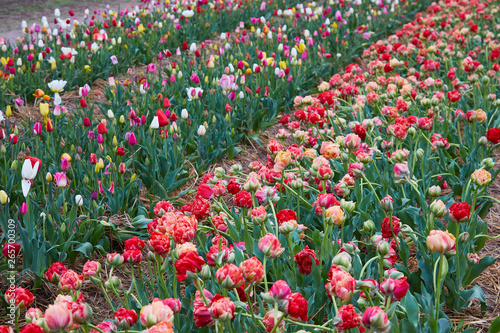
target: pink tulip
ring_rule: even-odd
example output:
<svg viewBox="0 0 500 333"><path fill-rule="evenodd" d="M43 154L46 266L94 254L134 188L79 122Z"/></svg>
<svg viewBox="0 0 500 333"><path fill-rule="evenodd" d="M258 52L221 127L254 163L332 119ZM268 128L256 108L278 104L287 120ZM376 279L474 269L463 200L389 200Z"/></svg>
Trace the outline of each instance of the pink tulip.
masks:
<svg viewBox="0 0 500 333"><path fill-rule="evenodd" d="M140 312L140 320L143 325L149 328L159 323L166 321L173 321L173 312L171 308L163 303L160 299L155 299L152 303L143 307Z"/></svg>
<svg viewBox="0 0 500 333"><path fill-rule="evenodd" d="M132 132L127 133L128 135L128 141L129 145L135 146L137 143L137 139L134 133Z"/></svg>
<svg viewBox="0 0 500 333"><path fill-rule="evenodd" d="M27 212L27 206L25 202L23 202L21 206L20 211L21 215L25 215Z"/></svg>
<svg viewBox="0 0 500 333"><path fill-rule="evenodd" d="M69 163L68 159L64 158L61 158L61 169L64 170L68 170L69 168Z"/></svg>
<svg viewBox="0 0 500 333"><path fill-rule="evenodd" d="M157 71L155 70L157 69L155 64L153 63L151 63L147 65L147 71L152 73L153 72Z"/></svg>
<svg viewBox="0 0 500 333"><path fill-rule="evenodd" d="M284 251L285 250L281 245L278 238L273 234L269 233L262 237L259 241L258 246L259 250L263 252L267 257L272 258L276 258L280 256Z"/></svg>
<svg viewBox="0 0 500 333"><path fill-rule="evenodd" d="M397 163L394 167L394 177L397 179L404 179L408 178L410 174L407 163Z"/></svg>
<svg viewBox="0 0 500 333"><path fill-rule="evenodd" d="M41 123L38 122L34 124L33 129L33 134L35 135L39 135L43 132L42 131Z"/></svg>
<svg viewBox="0 0 500 333"><path fill-rule="evenodd" d="M373 306L375 307L370 307L366 309L362 317L362 321L365 328L366 328L370 331L384 332L388 331L391 325L388 318L387 314L378 306Z"/></svg>
<svg viewBox="0 0 500 333"><path fill-rule="evenodd" d="M55 173L54 176L57 187L62 188L66 187L67 185L67 180L66 173L64 172L57 172L59 173Z"/></svg>
<svg viewBox="0 0 500 333"><path fill-rule="evenodd" d="M65 302L57 304L50 305L45 312L44 316L45 322L50 331L56 332L63 331L67 329L73 325L73 319L71 311L68 308L67 304Z"/></svg>
<svg viewBox="0 0 500 333"><path fill-rule="evenodd" d="M428 247L431 252L446 252L452 250L453 247L455 247L455 237L447 231L435 230L431 230L426 242Z"/></svg>
<svg viewBox="0 0 500 333"><path fill-rule="evenodd" d="M61 275L58 285L59 289L63 292L77 291L81 289L83 281L83 276L81 276L73 270L69 270L67 271Z"/></svg>
<svg viewBox="0 0 500 333"><path fill-rule="evenodd" d="M220 285L225 288L232 289L239 287L244 281L242 273L240 269L236 265L232 264L226 264L217 270L215 276Z"/></svg>
<svg viewBox="0 0 500 333"><path fill-rule="evenodd" d="M257 284L261 282L265 273L263 269L263 263L255 256L251 258L244 261L240 264L240 268L243 276L245 280L249 283ZM252 213L253 215L253 210Z"/></svg>
<svg viewBox="0 0 500 333"><path fill-rule="evenodd" d="M214 295L210 304L209 311L210 315L215 319L222 321L229 321L234 318L235 306L233 302L227 297L220 295Z"/></svg>

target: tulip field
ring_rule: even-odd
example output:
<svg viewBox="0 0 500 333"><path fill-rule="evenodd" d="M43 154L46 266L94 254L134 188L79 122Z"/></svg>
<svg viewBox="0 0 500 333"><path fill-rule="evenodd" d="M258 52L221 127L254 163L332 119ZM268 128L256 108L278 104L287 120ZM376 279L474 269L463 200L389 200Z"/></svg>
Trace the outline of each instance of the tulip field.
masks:
<svg viewBox="0 0 500 333"><path fill-rule="evenodd" d="M491 213L499 203L496 158L500 140L500 0L338 0L302 2L295 0L143 0L120 9L86 10L77 21L74 10L55 10L53 17L41 17L34 23L23 21L16 42L0 38L0 272L0 333L123 332L171 333L334 332L500 332L497 305L486 301L491 289L500 290L497 272L484 284L485 273L495 268L497 250L486 247L497 238ZM477 307L476 321L464 320Z"/></svg>

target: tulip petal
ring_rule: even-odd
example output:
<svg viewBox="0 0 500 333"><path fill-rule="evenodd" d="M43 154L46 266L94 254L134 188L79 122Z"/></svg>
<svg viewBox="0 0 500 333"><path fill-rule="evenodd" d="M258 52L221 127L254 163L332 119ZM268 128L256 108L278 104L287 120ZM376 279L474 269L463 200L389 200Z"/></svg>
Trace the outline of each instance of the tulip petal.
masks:
<svg viewBox="0 0 500 333"><path fill-rule="evenodd" d="M29 180L23 179L21 183L23 194L26 198L27 197L31 186L31 182Z"/></svg>

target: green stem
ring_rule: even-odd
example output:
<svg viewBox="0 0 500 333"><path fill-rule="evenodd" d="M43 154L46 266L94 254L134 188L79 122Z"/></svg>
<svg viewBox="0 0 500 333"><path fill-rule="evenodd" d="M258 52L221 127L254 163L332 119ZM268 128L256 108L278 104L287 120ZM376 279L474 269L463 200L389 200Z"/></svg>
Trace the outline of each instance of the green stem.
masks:
<svg viewBox="0 0 500 333"><path fill-rule="evenodd" d="M444 254L441 252L438 260L435 265L434 271L435 277L437 281L435 288L436 295L435 302L436 313L435 320L437 321L439 317L440 305L440 299L441 285L442 265L441 261L444 260ZM438 269L438 274L436 278L436 275L436 269ZM439 263L439 269L437 266Z"/></svg>

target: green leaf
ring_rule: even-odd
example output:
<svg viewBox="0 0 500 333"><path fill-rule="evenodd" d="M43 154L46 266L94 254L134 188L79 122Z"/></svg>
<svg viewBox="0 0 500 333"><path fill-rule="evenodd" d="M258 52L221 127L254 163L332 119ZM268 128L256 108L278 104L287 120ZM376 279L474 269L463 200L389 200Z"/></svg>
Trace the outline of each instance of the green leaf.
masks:
<svg viewBox="0 0 500 333"><path fill-rule="evenodd" d="M90 258L92 254L93 248L92 244L88 242L86 242L78 245L75 249L75 251L80 252L85 256L85 257Z"/></svg>
<svg viewBox="0 0 500 333"><path fill-rule="evenodd" d="M500 316L493 321L488 330L488 333L499 333L500 331Z"/></svg>
<svg viewBox="0 0 500 333"><path fill-rule="evenodd" d="M419 319L419 307L417 302L415 298L411 293L407 293L407 294L403 299L401 303L405 309L406 313L407 313L408 319L414 327L417 327Z"/></svg>
<svg viewBox="0 0 500 333"><path fill-rule="evenodd" d="M464 280L462 284L467 285L480 275L485 269L495 263L496 260L497 259L489 256L484 256L486 257L481 258L478 264L473 265L470 273L467 280Z"/></svg>

